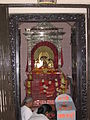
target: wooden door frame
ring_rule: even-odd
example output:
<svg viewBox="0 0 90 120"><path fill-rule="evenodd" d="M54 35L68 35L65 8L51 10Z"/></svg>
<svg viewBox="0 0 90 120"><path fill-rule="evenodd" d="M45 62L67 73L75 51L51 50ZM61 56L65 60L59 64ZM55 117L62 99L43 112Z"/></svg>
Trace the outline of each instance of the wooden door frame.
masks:
<svg viewBox="0 0 90 120"><path fill-rule="evenodd" d="M20 120L20 82L19 80L20 74L19 70L20 72L19 48L20 43L19 39L19 35L18 24L21 22L28 22L35 21L37 22L41 20L42 21L46 21L44 20L51 21L60 21L58 22L72 21L76 22L77 36L76 40L77 42L77 77L77 120L87 120L87 87L86 79L87 81L86 73L87 75L86 64L86 44L85 27L85 15L83 14L79 14L80 13L76 14L14 14L9 16L9 29L10 33L9 33L11 44L11 51L12 69L12 76L13 84L15 92L14 93L16 105L17 120ZM69 7L71 8L73 6L75 8L76 5L47 5L48 6L42 5L31 4L29 5L23 5L17 4L19 5L9 5L9 7L13 6L14 8L15 6L22 7L42 7ZM83 8L88 8L88 6L84 5L82 5ZM81 7L81 5L79 5L76 7ZM63 21L62 19L63 17Z"/></svg>

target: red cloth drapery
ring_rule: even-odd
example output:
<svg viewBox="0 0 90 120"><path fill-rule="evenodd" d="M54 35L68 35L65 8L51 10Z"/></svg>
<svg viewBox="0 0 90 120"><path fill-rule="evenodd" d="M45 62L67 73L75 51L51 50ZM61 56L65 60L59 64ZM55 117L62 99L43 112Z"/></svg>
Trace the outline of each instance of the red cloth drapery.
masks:
<svg viewBox="0 0 90 120"><path fill-rule="evenodd" d="M63 65L63 52L61 47L61 68Z"/></svg>

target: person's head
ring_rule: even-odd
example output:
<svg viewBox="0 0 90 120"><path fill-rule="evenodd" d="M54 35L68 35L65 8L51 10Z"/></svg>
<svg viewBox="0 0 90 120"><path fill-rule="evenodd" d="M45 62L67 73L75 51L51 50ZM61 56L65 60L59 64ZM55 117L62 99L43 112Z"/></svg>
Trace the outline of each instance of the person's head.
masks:
<svg viewBox="0 0 90 120"><path fill-rule="evenodd" d="M48 104L45 104L41 105L38 109L37 113L39 114L43 114L48 117L49 117L49 113L52 111L52 107Z"/></svg>
<svg viewBox="0 0 90 120"><path fill-rule="evenodd" d="M33 101L32 97L25 97L24 101L24 105L25 105L30 108L33 106Z"/></svg>

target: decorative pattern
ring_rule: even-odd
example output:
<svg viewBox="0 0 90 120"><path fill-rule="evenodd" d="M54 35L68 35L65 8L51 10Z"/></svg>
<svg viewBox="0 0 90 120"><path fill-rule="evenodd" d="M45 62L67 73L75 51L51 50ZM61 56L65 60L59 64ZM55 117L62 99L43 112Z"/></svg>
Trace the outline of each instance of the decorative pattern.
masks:
<svg viewBox="0 0 90 120"><path fill-rule="evenodd" d="M9 25L10 31L11 49L11 55L12 59L11 57L12 67L12 74L13 84L15 87L15 94L16 100L15 98L17 105L17 111L19 108L20 104L19 100L20 96L19 85L20 87L19 80L19 74L16 70L20 68L16 64L18 60L18 64L19 62L19 41L18 24L21 22L42 22L48 21L46 22L51 21L65 22L69 21L71 22L75 22L76 29L76 33L77 53L77 66L76 83L77 97L76 95L77 100L76 104L77 114L77 119L80 120L87 120L87 97L86 80L86 47L85 30L85 15L83 14L19 14L17 15L13 14L15 15L10 15ZM17 57L18 55L18 59Z"/></svg>
<svg viewBox="0 0 90 120"><path fill-rule="evenodd" d="M25 82L26 92L26 96L28 96L32 95L32 96L35 102L35 100L42 100L46 99L45 100L49 99L51 100L55 100L56 96L57 96L63 93L67 93L67 81L66 77L62 71L61 70L59 71L54 70L56 69L40 68L42 69L39 68L32 70L33 71L29 74L27 75L29 75L26 81Z"/></svg>
<svg viewBox="0 0 90 120"><path fill-rule="evenodd" d="M61 59L61 55L60 57L61 49L61 41L63 40L63 36L65 33L64 31L63 33L63 28L60 28L59 26L59 28L55 26L49 22L40 22L38 23L37 24L37 25L32 27L31 29L29 28L25 28L25 32L22 34L24 34L26 39L27 39L28 45L28 53L27 51L28 55L28 63L29 67L28 65L29 70L31 70L31 67L33 66L31 59L32 59L31 52L31 51L35 45L36 48L39 44L38 44L39 42L41 46L44 45L44 46L48 46L52 49L54 49L56 46L56 48L58 51L58 60L59 62L58 61L57 68L59 63L59 67L60 65L61 67L61 61L60 63ZM40 62L37 58L36 61L34 58L33 62L35 60L36 64L38 62ZM57 59L54 59L54 62L57 62ZM54 50L52 51L54 52ZM57 56L56 54L55 56ZM54 64L56 65L56 63ZM54 67L56 68L56 66Z"/></svg>
<svg viewBox="0 0 90 120"><path fill-rule="evenodd" d="M33 70L34 66L34 62L33 64L34 60L34 53L38 47L43 46L43 45L51 48L54 54L54 66L57 70L58 66L58 52L55 46L51 43L47 41L43 42L40 42L35 45L31 52L31 64L32 66L31 67Z"/></svg>

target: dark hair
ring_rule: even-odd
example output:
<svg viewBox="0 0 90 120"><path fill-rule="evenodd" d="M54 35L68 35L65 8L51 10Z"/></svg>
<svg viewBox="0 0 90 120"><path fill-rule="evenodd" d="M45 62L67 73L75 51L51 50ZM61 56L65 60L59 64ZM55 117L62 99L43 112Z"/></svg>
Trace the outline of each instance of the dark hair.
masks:
<svg viewBox="0 0 90 120"><path fill-rule="evenodd" d="M38 108L38 109L37 113L40 114L45 114L47 111L48 113L52 111L52 107L48 104L44 104L42 105Z"/></svg>

